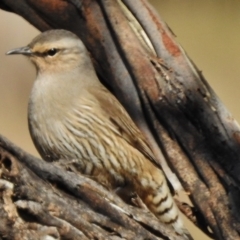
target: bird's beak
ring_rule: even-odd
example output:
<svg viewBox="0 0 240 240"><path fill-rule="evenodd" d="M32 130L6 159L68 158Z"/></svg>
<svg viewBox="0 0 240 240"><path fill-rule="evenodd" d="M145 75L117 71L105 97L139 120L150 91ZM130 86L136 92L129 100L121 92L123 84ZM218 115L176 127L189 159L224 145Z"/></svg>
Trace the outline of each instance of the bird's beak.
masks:
<svg viewBox="0 0 240 240"><path fill-rule="evenodd" d="M6 53L6 55L21 54L25 55L27 56L32 55L32 51L31 51L30 47L26 46L24 47L16 48L11 50Z"/></svg>

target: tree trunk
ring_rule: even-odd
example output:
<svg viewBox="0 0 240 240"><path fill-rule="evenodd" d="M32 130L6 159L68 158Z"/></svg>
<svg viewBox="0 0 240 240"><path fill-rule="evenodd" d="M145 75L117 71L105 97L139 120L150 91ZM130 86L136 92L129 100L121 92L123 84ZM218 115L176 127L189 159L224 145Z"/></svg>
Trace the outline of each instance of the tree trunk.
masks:
<svg viewBox="0 0 240 240"><path fill-rule="evenodd" d="M216 239L239 239L239 215L240 149L240 137L238 125L223 105L197 68L175 40L173 34L152 7L146 0L54 0L50 1L18 0L0 0L0 8L17 13L22 16L41 31L53 28L63 28L71 31L78 35L90 51L95 68L101 80L120 101L148 140L159 164L163 169L171 185L176 192L182 187L188 194L195 208L179 202L180 209L202 230ZM165 226L161 225L147 210L126 204L113 193L108 191L92 180L78 174L72 168L67 170L63 163L49 164L33 157L19 149L3 137L0 137L0 155L2 160L0 184L2 193L0 207L1 211L0 236L9 239L38 239L42 236L50 235L54 239L122 239L182 239Z"/></svg>

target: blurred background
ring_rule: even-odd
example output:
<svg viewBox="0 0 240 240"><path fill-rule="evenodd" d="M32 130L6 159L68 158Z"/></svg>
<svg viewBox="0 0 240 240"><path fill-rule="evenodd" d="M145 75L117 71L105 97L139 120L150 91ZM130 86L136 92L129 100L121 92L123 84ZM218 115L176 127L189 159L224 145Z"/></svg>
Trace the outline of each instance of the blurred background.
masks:
<svg viewBox="0 0 240 240"><path fill-rule="evenodd" d="M194 62L203 73L209 83L236 119L240 121L240 112L238 104L240 84L239 78L240 74L240 50L239 46L240 40L240 1L236 0L205 0L201 1L183 0L151 0L150 2L156 7L161 16L167 23L176 35L178 41L183 47ZM28 61L28 60L21 56L13 56L9 57L5 56L5 52L13 48L23 46L29 43L39 32L32 26L23 19L17 15L0 10L0 107L0 133L27 151L38 156L29 136L27 124L27 108L28 98L35 75L35 70ZM196 240L204 240L209 239L194 229L194 235Z"/></svg>

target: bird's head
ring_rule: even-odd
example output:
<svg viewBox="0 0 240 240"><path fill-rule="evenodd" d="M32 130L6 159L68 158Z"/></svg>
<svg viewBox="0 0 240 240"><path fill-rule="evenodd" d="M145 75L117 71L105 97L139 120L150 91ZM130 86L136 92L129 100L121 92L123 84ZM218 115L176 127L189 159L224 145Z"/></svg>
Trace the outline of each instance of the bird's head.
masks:
<svg viewBox="0 0 240 240"><path fill-rule="evenodd" d="M57 72L70 71L80 66L83 67L89 67L89 63L91 66L89 55L85 47L80 39L76 35L71 32L64 30L50 30L42 33L32 40L32 42L26 46L10 50L6 53L7 55L16 54L21 54L27 56L34 64L39 72L48 73L53 73Z"/></svg>

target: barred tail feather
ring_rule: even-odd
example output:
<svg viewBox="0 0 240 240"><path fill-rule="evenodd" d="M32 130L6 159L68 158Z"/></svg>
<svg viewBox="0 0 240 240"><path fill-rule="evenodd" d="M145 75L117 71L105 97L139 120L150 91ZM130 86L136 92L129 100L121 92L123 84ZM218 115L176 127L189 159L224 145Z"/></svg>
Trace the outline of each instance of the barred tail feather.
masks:
<svg viewBox="0 0 240 240"><path fill-rule="evenodd" d="M169 191L163 191L163 189L161 189L161 191L154 195L151 200L151 204L148 205L150 209L159 219L161 221L168 225L172 226L176 232L178 234L182 236L187 240L191 240L193 239L186 228L184 226L183 221L180 215L178 208L175 203ZM161 187L164 188L164 186ZM150 200L149 197L148 200Z"/></svg>

